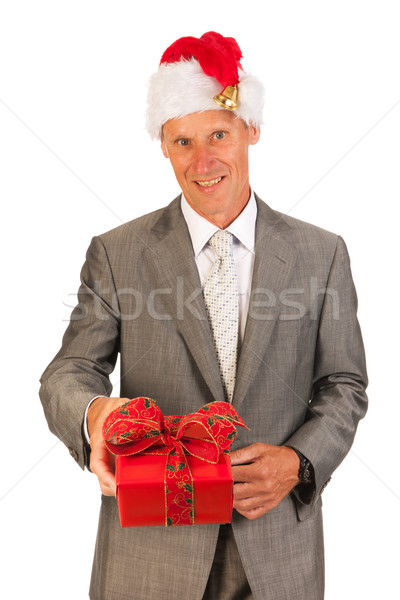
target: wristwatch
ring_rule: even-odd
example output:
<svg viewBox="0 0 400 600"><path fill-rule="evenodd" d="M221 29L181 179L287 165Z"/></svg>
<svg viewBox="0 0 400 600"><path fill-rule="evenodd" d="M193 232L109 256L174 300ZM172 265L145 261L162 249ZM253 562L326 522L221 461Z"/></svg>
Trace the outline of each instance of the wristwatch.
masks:
<svg viewBox="0 0 400 600"><path fill-rule="evenodd" d="M300 481L300 483L305 484L309 484L314 483L314 471L313 467L311 463L304 455L294 448L290 447L295 451L298 456L300 460L300 464L298 473L298 477Z"/></svg>

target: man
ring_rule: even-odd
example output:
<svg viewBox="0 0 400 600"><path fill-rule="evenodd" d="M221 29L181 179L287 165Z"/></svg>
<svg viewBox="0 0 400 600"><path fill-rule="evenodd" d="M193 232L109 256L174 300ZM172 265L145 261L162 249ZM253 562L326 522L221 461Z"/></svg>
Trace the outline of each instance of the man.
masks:
<svg viewBox="0 0 400 600"><path fill-rule="evenodd" d="M181 38L165 51L159 69L150 82L148 118L149 134L160 138L162 151L171 163L183 194L168 206L93 239L82 272L78 306L74 311L60 351L42 376L41 398L51 430L62 439L81 468L87 466L97 475L103 495L90 592L91 599L227 599L322 600L324 592L321 492L351 447L358 422L365 415L367 379L362 340L356 315L357 303L345 244L339 236L273 211L250 190L247 150L259 140L263 92L258 81L241 70L241 52L235 41L210 32L199 38ZM231 401L249 428L239 432L233 447L234 507L231 525L203 525L187 527L120 528L118 516L113 462L105 448L101 430L105 417L125 400L144 395L156 400L164 414L187 414L214 400ZM111 398L110 375L119 352L121 360L121 398Z"/></svg>

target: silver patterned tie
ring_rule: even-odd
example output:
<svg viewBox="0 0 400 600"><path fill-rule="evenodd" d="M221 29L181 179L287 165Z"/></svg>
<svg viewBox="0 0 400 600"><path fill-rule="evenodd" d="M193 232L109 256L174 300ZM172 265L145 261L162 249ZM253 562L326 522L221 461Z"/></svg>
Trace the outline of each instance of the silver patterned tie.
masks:
<svg viewBox="0 0 400 600"><path fill-rule="evenodd" d="M226 398L227 402L232 402L236 373L239 318L238 301L238 287L236 269L232 252L233 242L233 235L226 230L219 230L210 238L209 243L215 250L217 254L217 260L211 268L204 283L203 293L211 328Z"/></svg>

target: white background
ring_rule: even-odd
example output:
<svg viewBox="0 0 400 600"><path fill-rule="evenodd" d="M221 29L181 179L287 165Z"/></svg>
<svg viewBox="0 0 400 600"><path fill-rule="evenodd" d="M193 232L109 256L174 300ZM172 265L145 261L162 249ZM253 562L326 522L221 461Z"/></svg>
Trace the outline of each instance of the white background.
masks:
<svg viewBox="0 0 400 600"><path fill-rule="evenodd" d="M400 598L398 541L400 532L399 433L399 259L398 223L400 147L399 21L398 2L342 1L223 2L214 0L137 3L117 0L11 1L0 3L0 122L1 272L2 462L0 482L2 598L82 599L87 597L100 496L95 476L78 468L63 445L48 430L37 394L39 376L58 349L79 282L79 272L91 237L168 203L179 191L168 163L144 130L146 84L164 49L178 37L214 30L236 37L244 53L243 67L263 79L267 93L262 139L251 153L251 183L258 194L274 208L341 234L347 243L359 298L359 314L368 358L370 411L360 426L353 449L324 493L326 556L326 600Z"/></svg>

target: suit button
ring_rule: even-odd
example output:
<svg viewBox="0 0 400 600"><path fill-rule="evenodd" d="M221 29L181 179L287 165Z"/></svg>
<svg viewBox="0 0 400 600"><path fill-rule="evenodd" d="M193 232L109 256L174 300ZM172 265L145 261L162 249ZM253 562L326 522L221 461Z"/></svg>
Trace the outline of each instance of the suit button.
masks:
<svg viewBox="0 0 400 600"><path fill-rule="evenodd" d="M68 449L70 454L74 459L77 463L79 458L77 451L74 448L70 447Z"/></svg>

